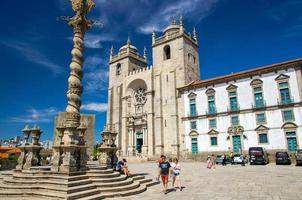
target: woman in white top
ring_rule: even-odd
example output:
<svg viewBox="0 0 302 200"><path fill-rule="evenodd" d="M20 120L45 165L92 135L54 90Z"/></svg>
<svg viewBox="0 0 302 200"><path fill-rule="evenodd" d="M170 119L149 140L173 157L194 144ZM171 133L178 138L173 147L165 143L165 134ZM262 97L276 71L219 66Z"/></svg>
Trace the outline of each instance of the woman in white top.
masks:
<svg viewBox="0 0 302 200"><path fill-rule="evenodd" d="M180 170L181 170L179 162L178 164L178 160L176 157L175 159L174 157L173 162L171 165L172 172L173 178L172 186L175 191L176 189L176 183L178 183L178 187L180 190L181 192L182 190L180 178Z"/></svg>

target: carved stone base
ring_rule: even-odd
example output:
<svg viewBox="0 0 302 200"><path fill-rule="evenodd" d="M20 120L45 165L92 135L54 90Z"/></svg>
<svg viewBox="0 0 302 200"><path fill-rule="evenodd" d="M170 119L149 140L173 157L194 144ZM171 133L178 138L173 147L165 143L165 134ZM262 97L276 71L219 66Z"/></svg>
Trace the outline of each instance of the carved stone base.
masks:
<svg viewBox="0 0 302 200"><path fill-rule="evenodd" d="M22 147L21 146L22 152L18 160L18 164L16 168L19 170L25 169L29 169L34 166L38 166L40 163L40 151L42 148L41 146L37 145L31 145Z"/></svg>
<svg viewBox="0 0 302 200"><path fill-rule="evenodd" d="M85 171L86 169L87 159L86 150L87 146L71 145L62 145L58 146L54 146L53 149L55 150L53 158L52 163L51 171L56 172L60 172L69 174L69 173L81 171Z"/></svg>
<svg viewBox="0 0 302 200"><path fill-rule="evenodd" d="M115 165L118 159L116 155L116 153L118 149L115 147L100 147L99 150L99 158L98 158L100 166L101 165L106 165L108 169L109 168L113 168Z"/></svg>

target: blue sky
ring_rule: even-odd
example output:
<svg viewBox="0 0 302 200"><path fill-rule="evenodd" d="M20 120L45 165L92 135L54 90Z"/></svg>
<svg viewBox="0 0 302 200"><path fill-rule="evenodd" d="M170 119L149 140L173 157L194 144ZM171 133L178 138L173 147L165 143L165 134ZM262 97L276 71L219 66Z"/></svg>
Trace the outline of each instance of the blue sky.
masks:
<svg viewBox="0 0 302 200"><path fill-rule="evenodd" d="M92 19L100 21L104 24L103 28L94 28L88 31L86 38L84 73L84 92L82 98L82 112L96 114L96 140L99 140L100 132L105 123L106 116L109 50L112 44L116 50L125 43L129 34L133 43L142 53L144 45L148 48L149 64L152 65L151 52L151 31L154 26L158 35L170 22L172 17L178 18L182 14L185 19L185 27L187 31L192 31L193 27L197 29L200 47L200 60L201 78L204 79L269 64L301 57L302 53L302 0L296 0L167 0L163 1L157 0L95 0L96 6L88 16ZM25 124L38 124L44 131L42 139L52 139L53 131L53 119L59 111L64 111L66 106L66 99L67 81L69 70L72 30L65 22L55 20L59 16L70 16L74 15L67 0L51 0L47 1L35 0L20 1L15 0L1 2L0 21L1 25L0 38L0 54L1 62L0 85L0 138L8 138L21 134L21 130Z"/></svg>

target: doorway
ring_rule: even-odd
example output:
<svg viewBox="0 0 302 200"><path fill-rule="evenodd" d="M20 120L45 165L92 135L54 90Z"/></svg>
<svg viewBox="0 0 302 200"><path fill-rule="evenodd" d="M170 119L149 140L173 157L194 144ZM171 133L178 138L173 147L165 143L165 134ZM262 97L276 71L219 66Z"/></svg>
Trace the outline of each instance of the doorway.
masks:
<svg viewBox="0 0 302 200"><path fill-rule="evenodd" d="M136 150L138 153L142 153L143 139L143 133L139 132L137 133L136 134Z"/></svg>
<svg viewBox="0 0 302 200"><path fill-rule="evenodd" d="M240 148L242 148L241 145L241 136L239 135L236 135L232 136L233 145L233 149L234 153L240 153L242 149Z"/></svg>

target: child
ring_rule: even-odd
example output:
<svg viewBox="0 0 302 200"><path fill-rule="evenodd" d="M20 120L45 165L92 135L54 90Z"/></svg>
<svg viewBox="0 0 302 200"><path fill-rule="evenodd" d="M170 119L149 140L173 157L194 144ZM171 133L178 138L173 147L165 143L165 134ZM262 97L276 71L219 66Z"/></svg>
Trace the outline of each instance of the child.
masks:
<svg viewBox="0 0 302 200"><path fill-rule="evenodd" d="M180 170L181 170L179 162L178 164L178 159L176 158L174 158L173 161L172 166L171 164L173 179L172 186L175 191L176 191L176 186L175 188L176 182L178 183L178 187L180 190L181 192L182 190L180 178Z"/></svg>

